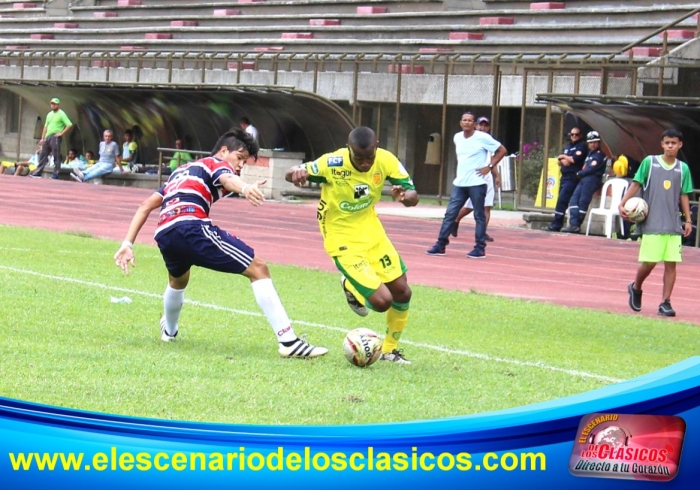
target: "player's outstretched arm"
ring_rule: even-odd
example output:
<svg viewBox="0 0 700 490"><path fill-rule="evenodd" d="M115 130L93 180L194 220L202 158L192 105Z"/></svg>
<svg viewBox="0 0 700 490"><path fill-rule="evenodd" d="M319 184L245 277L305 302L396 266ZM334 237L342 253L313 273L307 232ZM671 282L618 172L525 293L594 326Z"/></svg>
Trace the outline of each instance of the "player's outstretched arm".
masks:
<svg viewBox="0 0 700 490"><path fill-rule="evenodd" d="M129 273L129 264L133 267L135 267L133 247L133 243L141 229L147 220L152 210L159 208L162 204L163 196L157 191L141 204L132 219L129 229L125 238L120 247L114 256L115 264L123 270L127 276Z"/></svg>
<svg viewBox="0 0 700 490"><path fill-rule="evenodd" d="M292 183L296 186L300 187L304 185L307 181L308 177L308 173L304 164L302 164L289 168L285 175L285 180Z"/></svg>
<svg viewBox="0 0 700 490"><path fill-rule="evenodd" d="M219 179L223 187L230 192L239 194L245 197L246 200L255 206L261 205L265 200L263 192L258 188L267 182L267 179L263 179L251 184L244 181L240 176L233 174L225 174Z"/></svg>
<svg viewBox="0 0 700 490"><path fill-rule="evenodd" d="M391 191L393 198L407 207L411 207L417 205L419 199L418 195L416 191L412 189L405 189L400 185L393 185Z"/></svg>

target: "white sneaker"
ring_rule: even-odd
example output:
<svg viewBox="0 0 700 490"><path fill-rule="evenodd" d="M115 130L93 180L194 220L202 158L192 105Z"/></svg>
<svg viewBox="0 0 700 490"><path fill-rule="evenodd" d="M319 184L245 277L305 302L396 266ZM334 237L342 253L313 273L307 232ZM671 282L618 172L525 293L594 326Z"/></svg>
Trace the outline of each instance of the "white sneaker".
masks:
<svg viewBox="0 0 700 490"><path fill-rule="evenodd" d="M169 335L166 330L166 325L165 318L164 316L160 318L161 335L161 339L162 341L167 342L175 341L178 333L177 329L174 335Z"/></svg>
<svg viewBox="0 0 700 490"><path fill-rule="evenodd" d="M73 173L79 177L81 182L84 178L84 175L82 171L78 168L77 167L73 169Z"/></svg>
<svg viewBox="0 0 700 490"><path fill-rule="evenodd" d="M369 309L365 306L360 303L353 294L353 293L348 290L345 285L347 279L345 276L341 276L341 285L345 294L346 299L349 306L354 312L360 316L365 317L369 314Z"/></svg>
<svg viewBox="0 0 700 490"><path fill-rule="evenodd" d="M315 358L327 354L328 349L321 347L317 347L310 344L305 340L306 334L299 338L290 346L285 346L281 344L279 346L278 352L281 357L290 358Z"/></svg>
<svg viewBox="0 0 700 490"><path fill-rule="evenodd" d="M72 173L71 172L70 177L78 182L81 182L82 184L83 180L77 175Z"/></svg>
<svg viewBox="0 0 700 490"><path fill-rule="evenodd" d="M403 356L403 352L396 349L395 348L392 352L388 353L383 353L379 360L382 360L392 362L399 364L413 364Z"/></svg>

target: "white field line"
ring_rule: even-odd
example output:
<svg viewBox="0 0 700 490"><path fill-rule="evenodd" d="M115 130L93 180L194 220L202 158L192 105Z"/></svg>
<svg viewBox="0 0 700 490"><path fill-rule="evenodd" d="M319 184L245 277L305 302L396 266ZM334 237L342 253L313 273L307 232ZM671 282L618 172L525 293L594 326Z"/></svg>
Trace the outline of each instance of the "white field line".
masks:
<svg viewBox="0 0 700 490"><path fill-rule="evenodd" d="M531 367L550 371L563 373L573 376L595 379L612 383L617 383L625 380L582 371L562 368L546 364L542 362L525 361L496 357L485 354L464 350L452 349L440 346L406 340L401 340L404 344L454 355L459 355L491 362L495 362L525 367ZM98 288L106 290L143 296L162 300L162 294L153 293L72 278L41 273L33 271L0 265L0 269L22 274ZM242 315L264 317L263 313L226 307L218 305L185 299L185 303L200 307ZM293 320L293 324L346 333L349 329L299 320Z"/></svg>

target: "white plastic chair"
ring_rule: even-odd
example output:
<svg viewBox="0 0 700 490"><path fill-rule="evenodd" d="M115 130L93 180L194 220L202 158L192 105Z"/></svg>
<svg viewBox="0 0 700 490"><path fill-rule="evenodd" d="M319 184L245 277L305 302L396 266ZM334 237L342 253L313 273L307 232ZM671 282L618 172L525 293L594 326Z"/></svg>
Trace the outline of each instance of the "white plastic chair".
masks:
<svg viewBox="0 0 700 490"><path fill-rule="evenodd" d="M614 219L617 215L621 231L623 228L623 221L618 209L620 203L629 185L627 180L619 178L612 178L605 182L601 191L600 203L598 207L590 210L586 233L588 237L593 215L601 215L605 217L605 234L608 239L612 238L613 226ZM605 207L608 200L608 192L610 189L609 207Z"/></svg>

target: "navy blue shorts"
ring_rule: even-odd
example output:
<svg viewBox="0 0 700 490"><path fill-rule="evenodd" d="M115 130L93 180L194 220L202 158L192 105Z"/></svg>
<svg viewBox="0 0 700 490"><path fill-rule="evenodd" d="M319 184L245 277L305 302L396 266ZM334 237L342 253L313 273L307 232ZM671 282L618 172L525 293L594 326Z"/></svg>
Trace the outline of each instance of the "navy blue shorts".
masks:
<svg viewBox="0 0 700 490"><path fill-rule="evenodd" d="M241 240L216 226L206 222L196 221L195 222L178 224L160 234L156 239L170 276L179 277L186 273L193 265L216 271L235 274L242 274L252 263L255 251Z"/></svg>

